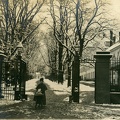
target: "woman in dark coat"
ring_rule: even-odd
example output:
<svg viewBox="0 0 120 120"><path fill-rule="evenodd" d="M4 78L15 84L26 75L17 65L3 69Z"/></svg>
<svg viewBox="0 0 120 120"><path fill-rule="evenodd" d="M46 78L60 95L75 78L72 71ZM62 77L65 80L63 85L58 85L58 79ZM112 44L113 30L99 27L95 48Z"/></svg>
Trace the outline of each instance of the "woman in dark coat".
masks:
<svg viewBox="0 0 120 120"><path fill-rule="evenodd" d="M39 88L40 90L41 88L41 93L43 94L42 101L43 105L46 105L46 96L45 92L47 89L46 85L44 83L44 79L42 78L41 77L40 82L37 86L36 89L37 92Z"/></svg>

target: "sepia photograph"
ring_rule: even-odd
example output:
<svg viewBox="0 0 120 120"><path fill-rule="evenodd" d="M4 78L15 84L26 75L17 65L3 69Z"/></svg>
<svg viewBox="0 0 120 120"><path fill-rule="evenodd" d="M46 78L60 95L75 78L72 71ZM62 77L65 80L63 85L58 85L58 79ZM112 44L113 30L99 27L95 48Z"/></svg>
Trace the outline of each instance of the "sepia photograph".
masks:
<svg viewBox="0 0 120 120"><path fill-rule="evenodd" d="M16 120L21 119L30 120L37 120L44 119L52 120L56 119L61 120L93 120L91 119L100 120L113 120L111 119L120 120L120 44L120 0L0 0L0 120Z"/></svg>

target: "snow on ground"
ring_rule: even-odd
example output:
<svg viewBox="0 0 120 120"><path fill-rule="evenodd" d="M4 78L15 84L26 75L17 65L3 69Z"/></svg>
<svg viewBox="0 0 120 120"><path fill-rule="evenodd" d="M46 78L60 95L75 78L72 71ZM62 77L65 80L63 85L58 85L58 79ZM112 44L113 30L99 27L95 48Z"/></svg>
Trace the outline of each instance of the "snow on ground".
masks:
<svg viewBox="0 0 120 120"><path fill-rule="evenodd" d="M67 87L67 81L63 81L65 82L62 84L58 84L57 82L53 82L47 79L45 79L45 83L48 84L51 89L52 91L53 89L54 94L59 95L63 94L61 95L66 94L72 95L71 94L71 87ZM82 84L80 84L80 91L94 91L94 87L90 87ZM67 97L62 101L69 101L69 97ZM82 102L82 99L80 99L80 102Z"/></svg>
<svg viewBox="0 0 120 120"><path fill-rule="evenodd" d="M67 94L71 91L71 87L67 87L67 82L65 80L64 84L58 84L57 82L53 82L48 79L45 79L44 82L50 86L48 87L52 88L50 89L54 91L54 93L58 95L63 94Z"/></svg>
<svg viewBox="0 0 120 120"><path fill-rule="evenodd" d="M53 82L47 79L45 79L45 83L49 85L50 87L54 92L54 93L58 95L61 94L71 93L71 87L67 87L67 81L63 81L65 82L62 84L58 84L57 82ZM92 87L87 86L82 84L80 84L80 91L94 91L94 88Z"/></svg>
<svg viewBox="0 0 120 120"><path fill-rule="evenodd" d="M34 93L33 92L29 92L29 90L37 88L36 87L36 81L37 83L38 79L30 79L32 80L28 80L26 83L26 94L29 95L33 95Z"/></svg>
<svg viewBox="0 0 120 120"><path fill-rule="evenodd" d="M39 79L31 79L33 80L28 80L26 83L26 90L35 89L36 83L38 80Z"/></svg>
<svg viewBox="0 0 120 120"><path fill-rule="evenodd" d="M58 84L57 82L53 82L48 79L45 79L44 82L49 86L52 91L53 89L54 94L58 95L62 95L67 94L71 95L71 87L67 87L67 81L66 81L62 84ZM37 83L38 79L33 79L26 81L26 94L29 95L33 95L34 93L34 92L30 90L34 90L36 87L36 83L37 85L36 81ZM82 84L80 84L80 91L94 91L94 88L92 87L87 86ZM2 99L0 101L0 105L7 104L5 105L9 104L13 104L17 102L21 102L19 101L9 101ZM63 100L65 101L69 101L69 98L68 97Z"/></svg>
<svg viewBox="0 0 120 120"><path fill-rule="evenodd" d="M82 84L80 84L80 91L94 91L94 87L87 86Z"/></svg>
<svg viewBox="0 0 120 120"><path fill-rule="evenodd" d="M17 100L12 101L14 100L1 99L0 100L0 106L3 105L8 105L18 103L22 101L15 101Z"/></svg>
<svg viewBox="0 0 120 120"><path fill-rule="evenodd" d="M71 87L67 87L67 81L63 81L65 82L62 84L58 84L57 82L53 82L48 79L45 79L44 82L50 86L48 87L52 88L50 89L54 91L54 93L58 95L63 94L70 94L71 92ZM35 89L36 85L36 82L39 80L37 79L33 79L26 82L26 91L29 91L31 89ZM80 91L94 91L94 87L90 87L82 84L80 84ZM27 92L27 94L30 94L28 95L32 94L33 96L33 92Z"/></svg>
<svg viewBox="0 0 120 120"><path fill-rule="evenodd" d="M58 95L65 94L69 94L67 95L71 94L71 87L67 87L67 81L65 81L63 85L61 84L56 83L58 82L53 82L47 79L45 79L45 82L50 88L51 91L52 89L54 93ZM91 110L97 109L95 110L99 109L100 111L104 110L103 112L110 114L115 114L117 111L118 115L120 111L120 104L104 104L97 106L98 105L94 106L89 106ZM26 92L27 90L26 94L33 94L33 92L30 93L29 91L34 90L36 86L36 81L37 83L38 79L33 79L26 82ZM80 103L83 101L82 96L83 98L82 94L85 95L87 95L86 92L89 94L89 93L94 91L94 87L90 87L82 84L80 84L80 91L82 91L84 92L80 93L82 97L81 96ZM21 102L19 101L12 101L4 100L0 100L0 106L3 105L15 104L17 102ZM65 97L67 98L63 99L63 101L69 101L69 97ZM77 105L74 107L75 113L78 108L76 107L79 105ZM86 96L84 98L88 99L88 102L90 98ZM111 116L110 115L109 119L111 119L115 117ZM106 116L104 120L108 119L108 117L107 118ZM107 108L106 109L106 110L103 109ZM90 111L89 109L88 111ZM84 93L86 94L83 94Z"/></svg>
<svg viewBox="0 0 120 120"><path fill-rule="evenodd" d="M67 87L67 81L63 81L65 82L62 84L58 84L57 82L53 82L50 80L49 79L45 79L44 82L49 86L52 91L53 89L54 94L59 95L65 95L66 94L71 95L71 87ZM31 92L28 90L35 89L36 85L36 82L39 80L37 79L33 79L26 82L26 94L28 95L32 95L35 93L31 91ZM80 84L80 91L94 91L94 87L90 87L82 84ZM69 101L69 97L67 97L63 100L65 101ZM83 102L81 100L80 98L80 102Z"/></svg>

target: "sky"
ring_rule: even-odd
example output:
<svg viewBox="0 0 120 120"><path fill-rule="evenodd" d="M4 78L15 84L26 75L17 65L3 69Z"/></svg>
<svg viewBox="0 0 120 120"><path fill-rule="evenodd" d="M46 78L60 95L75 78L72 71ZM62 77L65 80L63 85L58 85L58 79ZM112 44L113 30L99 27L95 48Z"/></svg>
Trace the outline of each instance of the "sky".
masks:
<svg viewBox="0 0 120 120"><path fill-rule="evenodd" d="M111 2L111 6L113 10L114 13L119 14L120 14L120 0L110 0Z"/></svg>
<svg viewBox="0 0 120 120"><path fill-rule="evenodd" d="M108 8L107 9L109 13L111 18L116 18L119 22L120 20L120 0L108 0L108 1L110 4ZM42 11L48 11L47 10L47 6L46 8L45 5L42 9ZM43 14L43 16L47 16L49 15ZM46 10L45 10L45 9L46 9Z"/></svg>
<svg viewBox="0 0 120 120"><path fill-rule="evenodd" d="M110 16L108 16L112 19L116 19L116 21L114 23L116 24L117 22L117 28L116 26L117 30L112 32L115 34L117 41L119 39L119 35L120 29L119 31L120 27L120 0L107 0L111 3L110 4L108 8L108 11Z"/></svg>
<svg viewBox="0 0 120 120"><path fill-rule="evenodd" d="M120 19L120 0L107 0L109 1L111 5L110 4L109 9L111 13L111 14L116 15L116 17ZM32 2L33 5L36 1L37 0L31 0Z"/></svg>
<svg viewBox="0 0 120 120"><path fill-rule="evenodd" d="M106 17L109 17L111 19L116 19L115 24L117 21L118 28L116 32L114 34L116 35L117 39L119 38L119 34L120 22L119 24L120 18L120 0L105 0L107 1L111 4L107 7L106 8L109 14L110 15ZM46 17L47 17L46 21L50 21L47 23L52 23L52 21L50 20L52 20L48 12L47 13L48 9L47 11L48 6L42 6L42 8L40 14L36 17L38 22L39 19L40 21L40 17L42 19ZM50 28L50 26L43 24L45 25L40 25L40 29L44 32L47 32L48 28L49 26ZM34 2L35 4L35 0L31 0Z"/></svg>
<svg viewBox="0 0 120 120"><path fill-rule="evenodd" d="M109 10L110 10L111 13L114 17L115 15L115 18L120 20L120 0L110 0L111 5ZM111 17L112 17L112 16L111 15Z"/></svg>

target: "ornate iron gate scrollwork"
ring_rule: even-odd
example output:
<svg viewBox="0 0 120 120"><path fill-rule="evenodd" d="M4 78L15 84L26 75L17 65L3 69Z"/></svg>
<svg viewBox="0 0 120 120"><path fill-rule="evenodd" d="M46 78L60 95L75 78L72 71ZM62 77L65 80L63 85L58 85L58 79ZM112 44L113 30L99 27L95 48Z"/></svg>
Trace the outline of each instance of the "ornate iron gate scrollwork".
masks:
<svg viewBox="0 0 120 120"><path fill-rule="evenodd" d="M1 86L1 92L2 96L6 99L13 100L18 100L27 99L27 95L26 97L25 92L26 76L26 65L25 61L22 60L18 58L18 59L13 60L15 61L2 61L2 71L1 69L2 74L0 75L2 75Z"/></svg>

